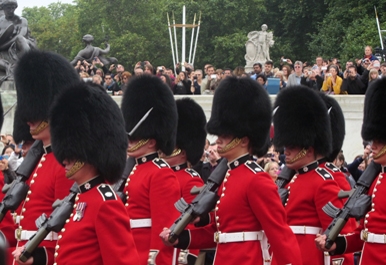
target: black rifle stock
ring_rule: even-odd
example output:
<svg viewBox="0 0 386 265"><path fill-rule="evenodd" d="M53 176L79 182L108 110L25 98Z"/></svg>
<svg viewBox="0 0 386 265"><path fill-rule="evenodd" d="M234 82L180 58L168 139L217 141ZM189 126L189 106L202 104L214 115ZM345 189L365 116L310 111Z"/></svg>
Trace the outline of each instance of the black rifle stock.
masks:
<svg viewBox="0 0 386 265"><path fill-rule="evenodd" d="M16 171L16 179L12 183L8 185L4 185L2 192L6 193L3 200L0 204L0 222L2 221L5 215L9 211L14 211L18 208L21 203L25 198L29 189L29 187L26 183L33 171L36 167L40 160L44 152L43 145L42 141L35 141L28 152L24 160Z"/></svg>
<svg viewBox="0 0 386 265"><path fill-rule="evenodd" d="M191 203L187 206L182 214L176 220L170 229L171 231L168 240L170 243L174 243L178 238L178 237L188 224L192 222L197 217L202 215L207 214L214 208L219 197L217 194L218 189L222 183L228 170L227 161L226 159L222 159L222 160L211 174L208 179L207 183L204 187Z"/></svg>
<svg viewBox="0 0 386 265"><path fill-rule="evenodd" d="M125 194L123 193L127 180L128 177L134 167L136 163L136 162L135 158L131 157L129 157L126 162L125 168L121 177L113 186L113 189L116 193L121 199L124 204L126 203L127 198Z"/></svg>
<svg viewBox="0 0 386 265"><path fill-rule="evenodd" d="M276 186L277 184L279 194L283 205L285 205L286 201L288 197L288 190L285 188L287 184L291 181L293 177L296 173L296 171L291 169L286 166L284 166L279 175L276 181Z"/></svg>
<svg viewBox="0 0 386 265"><path fill-rule="evenodd" d="M59 232L64 226L66 221L70 216L74 208L75 199L78 193L78 186L75 182L70 190L70 194L66 196L63 200L58 200L54 202L53 207L55 208L51 215L47 218L46 214L42 214L36 221L37 227L39 228L37 232L29 239L25 246L25 248L22 252L19 258L22 262L26 262L30 258L32 254L40 244L50 232Z"/></svg>
<svg viewBox="0 0 386 265"><path fill-rule="evenodd" d="M381 170L381 166L377 164L372 161L370 164L362 174L353 190L349 192L340 192L338 196L340 198L344 198L349 196L342 209L338 209L329 202L323 209L325 213L334 218L324 233L327 236L325 245L326 249L330 249L339 234L347 222L350 217L361 218L367 213L371 205L371 197L367 193L370 187L375 179L379 174Z"/></svg>

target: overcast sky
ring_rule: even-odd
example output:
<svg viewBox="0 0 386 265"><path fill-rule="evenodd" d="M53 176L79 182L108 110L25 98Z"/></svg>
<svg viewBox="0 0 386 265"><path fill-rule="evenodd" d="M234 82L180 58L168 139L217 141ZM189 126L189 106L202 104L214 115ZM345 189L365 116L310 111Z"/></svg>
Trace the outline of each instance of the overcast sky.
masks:
<svg viewBox="0 0 386 265"><path fill-rule="evenodd" d="M68 3L72 4L73 3L72 0L17 0L18 4L18 7L15 12L17 15L21 15L23 8L28 7L33 7L35 6L39 7L43 6L47 6L52 3L59 2L64 3Z"/></svg>

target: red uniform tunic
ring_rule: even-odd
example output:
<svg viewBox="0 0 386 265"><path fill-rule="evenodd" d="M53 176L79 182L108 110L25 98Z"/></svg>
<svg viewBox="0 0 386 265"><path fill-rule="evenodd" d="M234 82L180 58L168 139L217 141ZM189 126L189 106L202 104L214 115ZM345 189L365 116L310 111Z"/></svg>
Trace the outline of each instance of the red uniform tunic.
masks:
<svg viewBox="0 0 386 265"><path fill-rule="evenodd" d="M11 212L7 212L0 224L0 236L4 238L7 242L9 247L15 247L17 242L15 238L15 230L17 227L13 221L13 217ZM1 192L1 190L4 186L4 177L3 172L0 171L0 201L2 201L5 195L5 194ZM10 251L8 251L8 261L12 261L13 257Z"/></svg>
<svg viewBox="0 0 386 265"><path fill-rule="evenodd" d="M127 201L126 206L132 222L143 219L151 219L151 227L142 227L132 228L132 231L140 260L139 265L156 264L168 265L172 263L174 248L166 247L160 239L159 234L164 228L169 226L179 217L179 212L175 209L174 205L180 198L180 189L178 181L174 173L166 162L158 158L157 152L137 159L137 164L133 169L128 178L124 191L127 196Z"/></svg>
<svg viewBox="0 0 386 265"><path fill-rule="evenodd" d="M318 232L324 231L333 219L326 214L322 209L330 200L337 208L342 208L342 201L338 199L337 195L340 189L333 177L326 169L318 168L318 162L316 161L299 170L288 185L289 195L285 206L287 214L288 225L294 226L322 228ZM301 250L302 248L302 259L304 265L320 265L324 264L324 253L317 249L315 243L315 234L295 234Z"/></svg>
<svg viewBox="0 0 386 265"><path fill-rule="evenodd" d="M173 167L172 168L176 175L180 185L181 192L181 196L189 205L197 195L191 195L191 189L196 186L197 187L203 187L204 183L199 174L194 170L187 167L187 163ZM196 259L200 251L197 249L190 249L183 253L183 255L180 254L179 257L186 261L189 259L188 255L193 255ZM194 228L194 225L189 225L188 228Z"/></svg>
<svg viewBox="0 0 386 265"><path fill-rule="evenodd" d="M361 241L361 231L363 230L367 232L382 235L386 235L386 205L385 201L386 195L386 179L385 167L383 167L382 172L373 183L369 192L372 197L372 208L366 215L361 225L352 233L344 236L346 245L344 247L347 253L359 251L362 249L362 253L360 265L384 264L386 259L386 240L382 243L373 243Z"/></svg>
<svg viewBox="0 0 386 265"><path fill-rule="evenodd" d="M39 163L31 177L29 182L30 188L26 197L20 208L21 208L17 215L20 215L20 220L19 229L29 231L37 231L35 220L44 213L48 216L53 212L52 204L58 199L62 199L67 196L72 185L73 181L68 180L65 176L65 171L63 166L58 163L53 154L50 147L46 147L46 152L42 157ZM54 249L56 244L56 240L44 240L33 254L34 262L41 264L53 264L54 256ZM25 239L26 240L18 240L17 247L23 246L29 240Z"/></svg>
<svg viewBox="0 0 386 265"><path fill-rule="evenodd" d="M79 187L81 193L77 195L75 206L73 212L58 237L55 256L55 265L75 265L79 264L106 265L120 264L135 265L139 265L139 259L132 234L130 229L127 225L130 219L125 208L112 189L108 184L104 184L102 178L98 177L87 182Z"/></svg>
<svg viewBox="0 0 386 265"><path fill-rule="evenodd" d="M333 164L329 162L321 162L323 163L319 163L319 167L323 168L329 171L329 172L337 183L340 189L344 191L350 191L351 187L344 174ZM354 264L354 258L352 252L347 254L332 256L331 259L332 265L350 265ZM341 232L343 234L348 233L352 231L357 227L355 218L350 218L349 220ZM344 203L346 200L348 199L344 199Z"/></svg>
<svg viewBox="0 0 386 265"><path fill-rule="evenodd" d="M249 161L249 156L247 155L229 163L229 169L222 185L219 190L220 194L220 198L215 209L215 220L212 225L190 231L190 238L189 247L196 248L205 248L216 247L215 265L226 264L261 265L263 261L261 246L260 241L256 240L250 241L226 243L220 243L216 244L213 239L215 232L224 233L255 232L264 230L278 265L290 264L295 265L301 264L301 254L294 235L286 223L286 215L277 191L277 188L269 175L265 173L261 167L253 161Z"/></svg>

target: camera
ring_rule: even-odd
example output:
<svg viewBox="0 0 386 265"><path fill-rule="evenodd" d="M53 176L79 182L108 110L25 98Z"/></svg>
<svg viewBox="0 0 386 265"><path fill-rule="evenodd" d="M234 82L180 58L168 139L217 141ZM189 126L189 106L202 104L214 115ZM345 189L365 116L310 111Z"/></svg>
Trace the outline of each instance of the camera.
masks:
<svg viewBox="0 0 386 265"><path fill-rule="evenodd" d="M217 78L216 74L212 74L211 77L211 79L216 79Z"/></svg>
<svg viewBox="0 0 386 265"><path fill-rule="evenodd" d="M312 75L312 71L308 71L308 75Z"/></svg>
<svg viewBox="0 0 386 265"><path fill-rule="evenodd" d="M351 73L351 71L347 70L347 74L350 75Z"/></svg>
<svg viewBox="0 0 386 265"><path fill-rule="evenodd" d="M287 59L282 59L282 62L287 62Z"/></svg>
<svg viewBox="0 0 386 265"><path fill-rule="evenodd" d="M209 157L210 153L207 151L205 151L205 157Z"/></svg>
<svg viewBox="0 0 386 265"><path fill-rule="evenodd" d="M163 68L159 66L158 69L159 72L163 72Z"/></svg>
<svg viewBox="0 0 386 265"><path fill-rule="evenodd" d="M322 66L321 68L322 72L323 70L327 70L327 66Z"/></svg>
<svg viewBox="0 0 386 265"><path fill-rule="evenodd" d="M94 57L94 61L97 61L97 57Z"/></svg>
<svg viewBox="0 0 386 265"><path fill-rule="evenodd" d="M194 76L193 79L196 80L197 80L197 76Z"/></svg>

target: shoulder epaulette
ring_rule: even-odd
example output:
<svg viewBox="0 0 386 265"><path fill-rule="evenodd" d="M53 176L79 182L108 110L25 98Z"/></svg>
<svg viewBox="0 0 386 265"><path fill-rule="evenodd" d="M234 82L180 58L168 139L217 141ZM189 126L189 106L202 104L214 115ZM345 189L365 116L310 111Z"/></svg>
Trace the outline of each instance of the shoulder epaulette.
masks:
<svg viewBox="0 0 386 265"><path fill-rule="evenodd" d="M316 170L317 173L325 180L333 179L333 177L326 169L318 167Z"/></svg>
<svg viewBox="0 0 386 265"><path fill-rule="evenodd" d="M111 200L117 200L116 194L115 193L111 187L111 186L106 184L102 184L97 187L99 188L97 188L102 197L104 201Z"/></svg>
<svg viewBox="0 0 386 265"><path fill-rule="evenodd" d="M153 159L152 161L157 167L162 168L170 168L170 167L167 162L163 161L165 160L158 158Z"/></svg>
<svg viewBox="0 0 386 265"><path fill-rule="evenodd" d="M190 168L186 168L185 171L186 172L192 176L193 177L200 177L200 176L195 170Z"/></svg>
<svg viewBox="0 0 386 265"><path fill-rule="evenodd" d="M329 162L324 165L326 165L326 169L327 168L333 172L340 172L340 169L337 167L332 163L329 163Z"/></svg>
<svg viewBox="0 0 386 265"><path fill-rule="evenodd" d="M245 164L246 167L250 169L250 170L256 174L257 173L264 172L263 168L254 161L247 161Z"/></svg>

